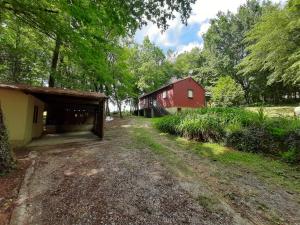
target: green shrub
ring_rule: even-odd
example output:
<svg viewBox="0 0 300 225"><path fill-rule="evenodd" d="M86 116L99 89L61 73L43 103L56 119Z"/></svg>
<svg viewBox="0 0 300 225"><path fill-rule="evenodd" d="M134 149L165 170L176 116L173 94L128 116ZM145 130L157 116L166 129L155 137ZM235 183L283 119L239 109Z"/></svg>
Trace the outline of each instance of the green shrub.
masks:
<svg viewBox="0 0 300 225"><path fill-rule="evenodd" d="M282 152L281 156L284 161L291 163L300 163L300 153L299 149L292 148L285 152Z"/></svg>
<svg viewBox="0 0 300 225"><path fill-rule="evenodd" d="M276 152L278 148L274 139L269 133L263 126L249 126L249 127L238 130L234 132L228 134L226 138L226 145L234 148L241 151L252 152L268 153L272 153Z"/></svg>
<svg viewBox="0 0 300 225"><path fill-rule="evenodd" d="M0 174L4 174L6 173L13 167L14 163L11 150L9 145L7 132L4 124L3 119L1 108L0 109Z"/></svg>
<svg viewBox="0 0 300 225"><path fill-rule="evenodd" d="M203 108L195 110L190 110L160 118L155 123L156 127L162 131L168 133L182 136L204 142L214 142L223 143L236 149L241 151L265 153L280 156L286 161L295 163L300 161L300 120L288 118L270 118L266 116L262 109L259 113L247 111L241 108L233 108L217 107L215 108Z"/></svg>
<svg viewBox="0 0 300 225"><path fill-rule="evenodd" d="M221 77L217 82L215 87L213 87L212 92L212 100L216 106L232 106L241 104L244 100L244 92L241 85L237 83L229 76L224 76L226 77Z"/></svg>
<svg viewBox="0 0 300 225"><path fill-rule="evenodd" d="M164 117L158 118L157 119L155 122L155 124L156 128L157 128L163 132L169 133L172 134L176 134L178 133L176 128L179 124L181 120L181 116L178 114L174 114L176 115L169 115Z"/></svg>
<svg viewBox="0 0 300 225"><path fill-rule="evenodd" d="M222 119L215 114L210 114L199 115L195 114L193 115L189 115L182 119L180 123L177 127L177 129L178 133L185 137L201 141L214 141L218 142L222 140L225 131L224 131Z"/></svg>
<svg viewBox="0 0 300 225"><path fill-rule="evenodd" d="M287 146L288 150L288 151L283 153L283 159L289 162L296 163L300 163L300 129L296 129L298 130L293 131L289 134L285 140L284 145Z"/></svg>

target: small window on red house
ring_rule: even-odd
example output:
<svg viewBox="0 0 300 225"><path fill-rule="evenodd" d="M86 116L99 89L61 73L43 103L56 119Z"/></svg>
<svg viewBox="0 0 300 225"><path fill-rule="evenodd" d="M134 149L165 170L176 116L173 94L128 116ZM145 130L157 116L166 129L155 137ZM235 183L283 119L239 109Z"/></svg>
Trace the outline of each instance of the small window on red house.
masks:
<svg viewBox="0 0 300 225"><path fill-rule="evenodd" d="M167 98L167 91L163 91L163 97L164 99Z"/></svg>
<svg viewBox="0 0 300 225"><path fill-rule="evenodd" d="M189 89L187 95L188 93L188 98L193 98L194 94L193 90L191 89Z"/></svg>

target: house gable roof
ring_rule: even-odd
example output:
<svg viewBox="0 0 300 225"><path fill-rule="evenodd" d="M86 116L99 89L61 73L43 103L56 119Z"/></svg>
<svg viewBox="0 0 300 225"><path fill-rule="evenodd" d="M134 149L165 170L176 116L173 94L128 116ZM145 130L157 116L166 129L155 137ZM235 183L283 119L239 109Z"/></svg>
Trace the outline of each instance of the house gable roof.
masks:
<svg viewBox="0 0 300 225"><path fill-rule="evenodd" d="M180 79L177 80L173 82L163 86L158 89L155 90L151 92L145 94L139 97L139 99L141 99L145 97L155 93L162 90L167 88L168 87L180 82L185 81L183 80L191 79L196 83L202 88L205 89L196 81L191 77L190 76Z"/></svg>
<svg viewBox="0 0 300 225"><path fill-rule="evenodd" d="M38 87L22 84L1 84L0 82L0 89L5 89L21 91L28 94L39 94L48 95L61 96L78 98L94 100L107 98L106 97L103 93L90 92L67 89L60 88L44 87Z"/></svg>

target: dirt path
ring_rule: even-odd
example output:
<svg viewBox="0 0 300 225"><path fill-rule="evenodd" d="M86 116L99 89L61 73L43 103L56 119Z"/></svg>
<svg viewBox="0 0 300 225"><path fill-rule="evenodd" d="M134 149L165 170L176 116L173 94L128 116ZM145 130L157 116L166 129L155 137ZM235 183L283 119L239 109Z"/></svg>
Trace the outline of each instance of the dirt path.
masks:
<svg viewBox="0 0 300 225"><path fill-rule="evenodd" d="M216 174L223 175L218 170L218 165L207 161L202 161L174 145L170 140L161 136L148 125L139 123L131 119L112 122L106 130L104 141L99 141L91 135L84 138L75 138L67 143L52 142L47 140L48 145L30 146L33 163L27 172L20 193L18 201L11 220L11 225L58 224L117 224L209 224L213 225L224 224L299 224L299 211L294 208L300 205L290 195L277 194L281 192L271 188L273 194L267 195L267 186L262 184L262 188L253 186L246 178L232 179L233 183L229 184L222 179L218 180ZM249 208L253 206L251 197L249 204L229 199L239 198L240 191L253 192L252 188L260 191L258 196L274 202L274 209L283 200L283 220L267 219L259 214L266 214ZM172 159L168 155L155 152L156 145L152 144L138 145L136 133L136 129L147 132L171 151ZM239 181L243 183L242 188L237 188ZM226 197L228 193L235 193L230 197ZM226 182L222 187L218 187L222 182ZM248 182L249 188L244 188ZM292 210L288 215L287 210Z"/></svg>

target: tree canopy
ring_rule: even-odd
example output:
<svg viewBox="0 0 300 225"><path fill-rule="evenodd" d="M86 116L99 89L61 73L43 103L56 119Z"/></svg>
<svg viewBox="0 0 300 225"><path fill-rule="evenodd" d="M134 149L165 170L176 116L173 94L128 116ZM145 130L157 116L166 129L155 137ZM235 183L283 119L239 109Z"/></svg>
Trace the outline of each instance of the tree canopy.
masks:
<svg viewBox="0 0 300 225"><path fill-rule="evenodd" d="M36 85L61 87L105 92L120 110L123 102L129 102L136 109L139 95L154 90L176 78L191 76L205 87L209 93L223 79L231 86L232 79L243 91L247 103L264 102L274 103L299 97L300 75L300 51L299 0L290 0L283 6L267 1L249 0L238 8L237 12L219 12L216 17L210 20L210 27L204 37L204 47L179 54L170 51L166 53L146 37L140 44L133 42L133 36L137 29L150 22L155 24L163 30L167 29L169 20L179 14L182 22L186 23L191 11L191 7L195 0L160 0L154 1L132 0L125 1L115 0L83 0L77 1L53 0L6 0L0 2L0 82L26 83Z"/></svg>
<svg viewBox="0 0 300 225"><path fill-rule="evenodd" d="M191 12L191 4L195 2L194 0L176 0L171 2L166 0L154 1L131 0L127 1L113 0L103 0L105 1L93 0L70 1L58 0L53 1L45 0L7 0L0 3L2 29L6 30L17 21L20 25L20 29L30 29L30 33L44 34L42 38L46 41L51 52L52 49L52 58L48 64L50 65L49 76L49 86L55 86L55 84L63 85L60 81L62 71L77 76L78 72L84 71L86 77L103 82L110 79L107 75L108 65L107 56L109 51L119 45L120 39L132 35L137 29L150 21L156 24L163 30L168 27L168 21L174 17L174 13L177 12L181 15L181 21L185 24ZM68 62L68 68L57 68L62 60L61 66L65 66ZM89 83L91 79L87 79L88 81L83 83ZM31 51L33 46L28 46ZM11 32L16 31L11 28ZM11 79L13 82L18 80ZM20 52L24 53L21 49Z"/></svg>
<svg viewBox="0 0 300 225"><path fill-rule="evenodd" d="M246 43L250 43L247 49L250 53L240 64L241 69L239 73L245 76L258 72L267 72L267 79L268 85L280 82L288 86L300 86L300 0L291 0L283 9L279 7L274 8L264 15L262 18L247 35L246 39Z"/></svg>
<svg viewBox="0 0 300 225"><path fill-rule="evenodd" d="M236 106L241 104L244 100L244 92L241 85L239 84L233 79L229 76L223 76L225 77L220 77L216 84L213 88L212 91L212 99L215 105L220 106Z"/></svg>

